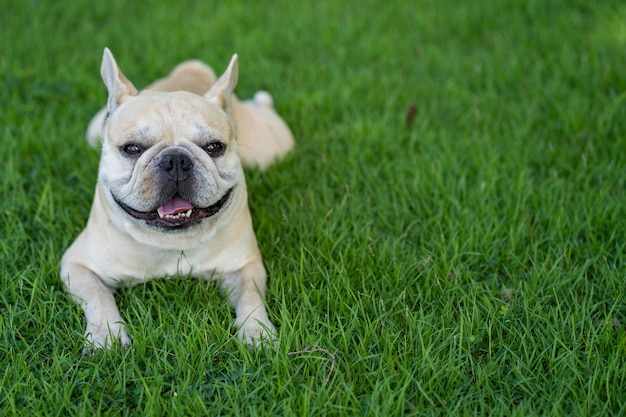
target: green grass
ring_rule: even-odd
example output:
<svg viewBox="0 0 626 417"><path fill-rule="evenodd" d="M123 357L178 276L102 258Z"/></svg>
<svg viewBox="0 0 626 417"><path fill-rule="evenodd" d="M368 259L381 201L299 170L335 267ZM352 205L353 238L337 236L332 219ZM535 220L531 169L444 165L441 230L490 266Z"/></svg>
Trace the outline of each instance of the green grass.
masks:
<svg viewBox="0 0 626 417"><path fill-rule="evenodd" d="M624 415L626 411L626 213L624 202L626 151L626 8L622 1L477 1L427 0L279 2L104 2L6 1L1 15L0 214L0 415L43 415ZM84 317L79 307L68 299L57 276L60 256L86 223L96 177L98 154L83 140L87 121L107 101L98 68L104 45L111 48L124 71L139 88L169 71L180 59L201 58L222 72L233 52L240 54L239 96L248 97L258 89L268 89L297 137L296 152L266 172L247 171L250 203L260 245L269 274L268 303L271 318L280 331L276 350L250 351L234 338L233 313L213 285L193 280L158 281L121 291L116 298L133 337L131 348L81 356ZM413 103L418 112L407 127L406 114Z"/></svg>

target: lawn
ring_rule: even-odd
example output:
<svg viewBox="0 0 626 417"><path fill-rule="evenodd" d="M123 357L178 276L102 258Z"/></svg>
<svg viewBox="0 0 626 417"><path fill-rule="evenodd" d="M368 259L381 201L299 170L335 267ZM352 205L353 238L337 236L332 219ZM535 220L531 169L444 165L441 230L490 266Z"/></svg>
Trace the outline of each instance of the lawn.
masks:
<svg viewBox="0 0 626 417"><path fill-rule="evenodd" d="M626 194L626 5L620 0L455 1L451 0L198 2L5 0L0 15L1 133L0 162L0 415L284 415L288 416L491 415L626 415ZM87 122L106 101L106 90L98 74L103 47L110 47L126 75L140 88L168 72L178 61L198 57L223 72L233 52L240 54L239 97L250 97L258 88L272 91L279 112L295 131L296 151L266 171L246 170L253 220L269 276L267 308L280 333L277 348L251 351L236 339L232 312L214 284L192 279L161 280L119 291L117 301L134 342L129 347L82 356L84 321L82 310L68 298L58 278L59 258L86 223L95 184L99 154L83 140Z"/></svg>

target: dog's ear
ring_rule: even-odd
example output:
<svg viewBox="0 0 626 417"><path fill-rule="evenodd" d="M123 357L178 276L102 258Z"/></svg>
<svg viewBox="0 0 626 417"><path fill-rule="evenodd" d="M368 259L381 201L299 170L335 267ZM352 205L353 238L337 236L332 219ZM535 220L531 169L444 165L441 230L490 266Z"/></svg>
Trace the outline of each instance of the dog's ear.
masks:
<svg viewBox="0 0 626 417"><path fill-rule="evenodd" d="M137 90L134 86L119 69L111 51L105 47L102 61L101 70L101 74L108 91L107 111L111 115L127 96L134 96L138 94Z"/></svg>
<svg viewBox="0 0 626 417"><path fill-rule="evenodd" d="M227 69L224 73L211 87L205 95L206 98L220 107L228 114L232 114L231 97L237 83L238 77L238 73L237 54L234 54Z"/></svg>

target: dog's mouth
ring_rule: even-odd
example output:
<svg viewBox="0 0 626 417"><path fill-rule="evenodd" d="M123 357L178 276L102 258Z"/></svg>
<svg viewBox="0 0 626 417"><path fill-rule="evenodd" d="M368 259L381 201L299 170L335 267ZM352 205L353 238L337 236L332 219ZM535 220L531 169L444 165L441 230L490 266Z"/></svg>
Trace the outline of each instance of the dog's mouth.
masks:
<svg viewBox="0 0 626 417"><path fill-rule="evenodd" d="M143 212L135 210L119 200L114 195L113 197L117 204L128 214L136 219L146 221L147 225L170 229L178 229L187 227L194 224L199 223L202 219L210 217L218 213L228 201L234 188L230 188L215 204L205 208L197 208L177 194L154 211L148 212Z"/></svg>

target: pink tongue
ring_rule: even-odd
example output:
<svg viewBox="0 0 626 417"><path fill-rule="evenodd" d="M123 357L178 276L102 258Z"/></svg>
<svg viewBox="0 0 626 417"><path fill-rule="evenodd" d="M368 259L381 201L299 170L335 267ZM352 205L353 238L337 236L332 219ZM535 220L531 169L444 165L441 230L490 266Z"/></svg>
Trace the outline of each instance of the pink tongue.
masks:
<svg viewBox="0 0 626 417"><path fill-rule="evenodd" d="M177 195L172 199L168 201L160 207L158 208L158 212L162 215L174 215L178 213L187 211L193 208L191 204L179 196Z"/></svg>

